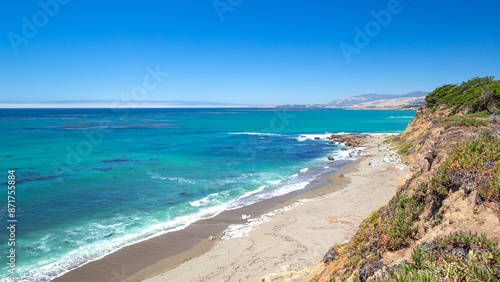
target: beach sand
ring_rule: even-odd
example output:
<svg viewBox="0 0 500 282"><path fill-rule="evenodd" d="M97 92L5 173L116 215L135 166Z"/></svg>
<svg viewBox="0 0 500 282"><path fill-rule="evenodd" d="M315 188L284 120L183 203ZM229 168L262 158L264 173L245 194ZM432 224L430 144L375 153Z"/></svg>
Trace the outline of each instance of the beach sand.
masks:
<svg viewBox="0 0 500 282"><path fill-rule="evenodd" d="M297 199L308 198L309 200L288 210L277 212L271 220L260 225L246 237L220 240L220 233L210 250L173 268L171 259L166 259L135 273L135 277L147 278L147 282L168 281L261 281L262 277L272 273L281 272L287 266L294 267L312 268L319 263L329 248L334 245L344 243L354 234L362 220L372 212L388 202L395 193L399 182L406 171L395 167L394 164L380 164L375 167L369 165L371 159L383 159L385 151L376 147L386 138L376 135L373 140L367 144L362 158L344 168L338 173L330 177L330 183L290 199L274 209L294 203Z"/></svg>

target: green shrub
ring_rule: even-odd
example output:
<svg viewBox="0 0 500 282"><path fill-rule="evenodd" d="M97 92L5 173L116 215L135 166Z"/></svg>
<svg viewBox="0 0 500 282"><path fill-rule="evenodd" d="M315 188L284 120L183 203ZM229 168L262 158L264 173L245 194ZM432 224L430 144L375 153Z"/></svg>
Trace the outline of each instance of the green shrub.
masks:
<svg viewBox="0 0 500 282"><path fill-rule="evenodd" d="M478 120L474 118L473 119L470 115L468 116L453 116L449 117L441 118L437 120L438 124L442 126L462 126L466 127L477 126L484 126L488 124L489 123L485 120Z"/></svg>
<svg viewBox="0 0 500 282"><path fill-rule="evenodd" d="M446 105L453 106L452 115L459 109L464 106L465 106L472 110L471 112L483 111L487 109L485 103L482 98L483 91L488 91L492 93L494 98L499 96L500 81L494 81L492 76L481 78L478 77L462 83L459 85L451 84L445 85L436 89L426 96L425 100L430 107L435 109L437 107L441 105ZM478 117L484 117L485 113L478 115Z"/></svg>
<svg viewBox="0 0 500 282"><path fill-rule="evenodd" d="M416 234L418 230L418 226L413 223L423 211L423 203L418 201L417 196L413 195L410 197L406 191L398 194L391 199L386 209L386 214L388 215L376 229L375 231L378 238L379 247L382 251L389 250L396 250L408 245Z"/></svg>
<svg viewBox="0 0 500 282"><path fill-rule="evenodd" d="M500 250L498 249L496 241L488 240L484 234L479 236L475 233L458 232L448 236L435 238L432 242L422 244L415 248L411 256L411 261L405 261L400 266L389 272L387 278L376 277L376 281L497 281L500 274Z"/></svg>
<svg viewBox="0 0 500 282"><path fill-rule="evenodd" d="M402 155L404 155L409 149L411 145L411 141L409 141L405 143L399 148L398 153Z"/></svg>
<svg viewBox="0 0 500 282"><path fill-rule="evenodd" d="M470 117L481 118L486 118L492 114L493 113L491 113L486 110L478 112L477 112L470 115Z"/></svg>

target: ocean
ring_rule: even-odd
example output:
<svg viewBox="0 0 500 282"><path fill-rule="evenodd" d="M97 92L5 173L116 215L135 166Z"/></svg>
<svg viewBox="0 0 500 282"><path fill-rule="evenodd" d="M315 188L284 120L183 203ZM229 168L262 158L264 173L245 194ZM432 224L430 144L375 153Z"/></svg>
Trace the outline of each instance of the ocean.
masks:
<svg viewBox="0 0 500 282"><path fill-rule="evenodd" d="M325 109L246 109L60 109L1 109L0 167L3 179L0 230L0 278L4 281L48 281L84 263L101 257L127 245L161 234L181 229L200 219L212 217L225 210L233 209L276 196L303 189L319 176L334 171L326 156L349 160L348 151L339 150L343 145L332 145L324 138L333 133L401 133L416 113L405 111L393 111ZM10 235L8 227L15 219L15 253L16 275L9 275ZM11 169L15 171L15 194L11 204L15 206L14 217L9 218L8 201L8 176Z"/></svg>

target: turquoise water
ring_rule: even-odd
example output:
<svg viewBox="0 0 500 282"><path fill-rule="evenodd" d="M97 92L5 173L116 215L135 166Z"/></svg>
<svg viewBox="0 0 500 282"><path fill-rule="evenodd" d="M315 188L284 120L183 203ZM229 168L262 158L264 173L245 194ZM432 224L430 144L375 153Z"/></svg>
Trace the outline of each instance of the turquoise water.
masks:
<svg viewBox="0 0 500 282"><path fill-rule="evenodd" d="M49 280L87 261L95 259L127 245L155 235L180 229L199 219L213 216L227 209L232 209L278 195L302 189L319 175L335 170L326 160L327 155L349 159L339 145L330 145L324 138L330 133L398 133L404 130L415 113L406 111L354 111L333 109L311 110L223 109L134 109L117 112L107 109L18 109L14 110L0 110L0 127L3 133L0 142L0 167L5 179L0 228L1 279L9 280L13 278L34 281ZM16 170L16 251L17 277L8 276L7 258L8 252L7 239L7 170Z"/></svg>

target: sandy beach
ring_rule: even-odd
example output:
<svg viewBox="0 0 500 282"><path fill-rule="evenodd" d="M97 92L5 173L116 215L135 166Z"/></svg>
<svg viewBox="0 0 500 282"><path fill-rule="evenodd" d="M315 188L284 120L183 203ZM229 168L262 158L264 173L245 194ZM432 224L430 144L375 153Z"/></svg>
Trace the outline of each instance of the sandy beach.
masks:
<svg viewBox="0 0 500 282"><path fill-rule="evenodd" d="M327 250L333 245L343 243L351 237L362 220L371 212L386 204L395 193L399 182L405 172L391 163L369 166L373 159L379 160L384 157L383 136L376 136L367 144L362 157L330 178L331 183L293 198L283 203L280 207L289 205L300 199L309 199L289 209L275 213L271 220L260 225L245 237L222 240L217 239L210 250L173 268L167 259L136 273L136 277L146 278L147 282L166 281L260 281L264 276L288 269L312 268L321 260ZM276 207L268 212L280 208ZM168 271L161 271L162 268Z"/></svg>

